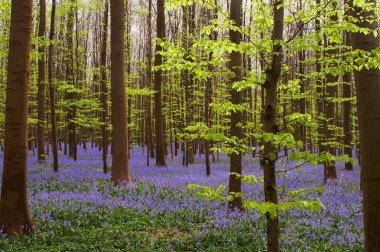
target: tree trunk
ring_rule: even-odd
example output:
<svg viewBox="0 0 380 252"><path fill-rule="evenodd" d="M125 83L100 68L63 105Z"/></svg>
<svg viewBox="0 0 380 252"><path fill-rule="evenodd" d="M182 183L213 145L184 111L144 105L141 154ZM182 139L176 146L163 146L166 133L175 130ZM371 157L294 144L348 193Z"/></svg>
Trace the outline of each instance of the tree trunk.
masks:
<svg viewBox="0 0 380 252"><path fill-rule="evenodd" d="M156 166L161 167L166 166L165 155L165 151L163 131L163 126L162 103L162 72L163 71L159 70L154 72L154 88L155 94L154 93L155 106L155 124L156 146ZM165 36L165 0L157 0L157 38L163 40ZM156 45L155 66L159 66L162 65L162 55L157 52L162 50L162 46L157 43Z"/></svg>
<svg viewBox="0 0 380 252"><path fill-rule="evenodd" d="M75 82L74 69L73 39L73 35L75 14L77 0L70 0L70 9L68 14L67 31L67 59L66 76L68 83L73 88L67 90L67 97L69 104L67 110L68 110L67 115L68 126L67 128L68 132L69 152L69 156L76 161L77 159L77 148L76 127L76 123L73 121L76 117L76 107L75 103L76 99Z"/></svg>
<svg viewBox="0 0 380 252"><path fill-rule="evenodd" d="M30 67L30 63L29 59L31 44L32 18L33 4L33 0L13 0L11 10L11 20L7 71L8 75L6 94L5 124L4 143L4 156L2 186L0 206L0 227L2 227L2 232L7 234L8 236L17 237L26 233L33 233L35 228L29 212L27 196L27 138L28 98Z"/></svg>
<svg viewBox="0 0 380 252"><path fill-rule="evenodd" d="M113 127L112 134L113 139L112 146L112 180L117 184L123 184L131 182L129 167L128 150L128 133L126 101L125 80L125 63L124 40L124 31L125 25L124 20L125 8L125 4L124 0L112 0L111 3L111 99L112 103L111 110L112 114L111 118Z"/></svg>
<svg viewBox="0 0 380 252"><path fill-rule="evenodd" d="M315 83L316 85L316 91L317 107L318 129L317 128L318 134L318 143L317 141L318 149L318 153L322 153L324 150L324 146L322 145L323 127L323 123L322 119L324 116L324 110L323 93L324 95L323 79L318 76ZM317 40L318 48L322 48L322 41L320 33L321 33L321 22L319 18L316 18L315 23L316 28L315 28L317 36ZM316 73L321 73L322 69L322 66L320 58L321 56L321 51L317 49L315 52L316 54L316 63L315 65ZM316 5L320 7L321 1L321 0L316 0ZM317 16L321 16L320 11Z"/></svg>
<svg viewBox="0 0 380 252"><path fill-rule="evenodd" d="M363 170L363 190L365 249L368 252L375 252L380 251L380 241L379 237L380 229L380 138L380 70L376 68L366 69L365 67L359 71L354 71L358 105L358 118L360 134L360 144L361 166ZM367 52L371 52L380 47L379 38L371 33L366 34L362 33L352 33L352 42L353 50L362 50ZM357 20L361 20L356 24L360 27L374 31L379 29L378 23L374 19L376 16L374 9L366 10L356 6L348 12ZM371 7L376 8L376 1L371 0L367 2L374 5ZM354 2L350 1L351 8Z"/></svg>
<svg viewBox="0 0 380 252"><path fill-rule="evenodd" d="M336 124L335 119L335 103L334 99L336 98L337 92L337 83L339 79L338 75L334 75L330 73L326 75L326 90L325 103L326 127L325 135L326 133L326 142L336 142L335 129L330 127ZM332 162L326 162L324 165L325 169L324 176L325 183L329 179L337 179L336 166L334 161ZM333 48L327 50L326 55L329 57L336 57L338 54L338 49L336 49L336 43L329 43L329 46ZM327 145L327 152L331 155L336 156L336 149L334 145ZM330 20L335 23L339 20L337 15L333 15ZM336 67L336 63L332 63L329 67ZM335 2L333 6L337 7Z"/></svg>
<svg viewBox="0 0 380 252"><path fill-rule="evenodd" d="M149 167L149 158L155 158L154 149L153 135L152 126L152 122L151 101L151 97L150 95L146 97L146 120L145 124L146 130L146 143L148 148L147 157L147 164ZM149 0L148 5L148 11L149 9L148 18L148 24L147 53L146 58L147 56L147 85L150 90L152 86L152 32L153 34L152 25L152 0Z"/></svg>
<svg viewBox="0 0 380 252"><path fill-rule="evenodd" d="M242 63L242 54L237 51L233 51L230 56L230 62L229 69L234 73L234 77L231 80L231 84L242 80L242 75L241 71ZM231 138L235 138L238 143L237 145L241 144L239 140L243 138L243 133L241 124L242 122L242 112L237 110L232 112L231 113ZM242 0L235 0L231 1L230 10L230 19L234 22L237 27L242 27ZM230 173L242 174L242 154L237 148L240 146L234 146L235 150L230 156ZM237 193L241 192L241 179L234 174L230 174L229 183L229 192L232 193L232 192ZM231 87L231 101L233 105L238 105L242 103L242 92L235 90ZM241 33L238 31L230 30L229 34L231 42L236 44L240 44L241 40ZM242 208L242 201L241 197L236 197L231 201L229 203L229 209L234 209L235 208L241 210Z"/></svg>
<svg viewBox="0 0 380 252"><path fill-rule="evenodd" d="M108 29L108 19L109 5L107 0L105 2L104 18L103 25L103 36L101 54L101 100L103 109L102 114L102 123L103 121L102 130L102 152L103 170L104 174L108 172L107 164L108 144L107 126L108 124L108 113L107 92L108 94L107 85L107 73L106 69L107 51Z"/></svg>
<svg viewBox="0 0 380 252"><path fill-rule="evenodd" d="M304 50L300 50L298 54L299 73L300 85L300 96L301 94L300 103L300 113L305 115L306 111L306 103L307 101L305 97L306 90L306 86L305 69L306 66L305 61L305 52ZM299 128L300 132L300 139L303 143L303 147L300 149L305 150L306 150L306 144L307 146L306 138L307 140L306 131L306 126L302 124L301 124ZM303 30L305 29L301 28L300 28L301 30L299 34L300 37L302 37L304 32ZM302 11L302 0L300 2L299 12L300 11ZM301 27L304 25L301 22L299 25Z"/></svg>
<svg viewBox="0 0 380 252"><path fill-rule="evenodd" d="M54 44L50 42L49 46L48 65L48 73L50 102L51 132L52 149L53 155L53 168L55 172L58 172L58 151L57 128L56 122L55 99L55 86L53 82L53 54ZM52 0L51 21L49 38L52 42L55 37L55 22L56 4L56 0Z"/></svg>
<svg viewBox="0 0 380 252"><path fill-rule="evenodd" d="M44 42L45 44L46 10L46 4L45 0L40 0L40 10L39 23L38 36L40 40L38 48L39 55L38 64L38 92L37 96L38 106L38 113L37 134L37 138L38 160L42 162L46 161L45 152L45 134L44 130L45 116L45 47Z"/></svg>
<svg viewBox="0 0 380 252"><path fill-rule="evenodd" d="M206 126L210 129L211 128L210 111L210 104L212 101L212 82L214 78L212 75L206 82L205 99L205 112L204 110L205 122ZM206 139L204 144L205 154L206 172L206 176L210 176L211 175L210 154L210 143L211 142ZM217 19L217 14L215 10L213 11L209 10L209 22L211 23L212 18L213 19ZM214 32L210 34L210 40L216 40L217 38L217 32ZM210 64L209 63L208 69L210 72L214 72L215 68L215 67ZM209 54L209 59L210 63L213 58L213 54L211 51Z"/></svg>
<svg viewBox="0 0 380 252"><path fill-rule="evenodd" d="M265 98L263 120L263 129L264 133L278 134L279 130L277 123L277 117L276 113L278 85L281 75L281 70L283 59L283 49L281 43L278 41L283 41L284 13L283 0L275 1L273 9L274 13L274 25L272 33L273 49L271 62L266 71L266 79L264 83L265 92ZM278 147L269 142L265 142L263 156L262 156L264 172L264 184L265 202L278 203L278 198L276 176L276 166L274 157ZM279 240L280 234L280 228L278 216L272 219L267 213L267 250L270 252L279 252L280 250Z"/></svg>
<svg viewBox="0 0 380 252"><path fill-rule="evenodd" d="M344 136L344 154L345 154L352 158L352 132L351 121L352 105L351 101L345 101L343 106L343 110L344 116L343 115L344 124L343 122ZM343 77L343 97L346 99L350 99L352 96L351 88L352 78L352 72L346 72ZM350 33L346 32L345 33L345 42L346 46L351 46L351 37ZM351 162L346 162L345 165L345 169L348 170L353 170L353 166Z"/></svg>

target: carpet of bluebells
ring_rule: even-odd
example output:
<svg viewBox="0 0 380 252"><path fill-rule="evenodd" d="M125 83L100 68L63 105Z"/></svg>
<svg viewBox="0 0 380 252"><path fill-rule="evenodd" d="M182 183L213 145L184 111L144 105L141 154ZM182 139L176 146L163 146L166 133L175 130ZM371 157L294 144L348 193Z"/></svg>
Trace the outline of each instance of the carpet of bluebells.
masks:
<svg viewBox="0 0 380 252"><path fill-rule="evenodd" d="M205 177L204 157L196 157L196 163L188 167L181 166L182 157L169 159L167 168L147 167L145 163L145 155L141 149L133 148L130 162L133 184L123 187L114 187L110 181L110 176L102 172L101 153L96 149L80 150L78 161L75 162L64 156L60 156L60 172L56 174L52 171L50 161L46 164L38 164L35 154L30 153L29 162L29 202L34 221L37 227L37 233L33 236L27 236L17 240L0 238L0 251L265 251L265 220L255 209L244 212L228 212L226 203L211 202L198 197L186 187L191 183L216 187L222 184L228 185L228 176L229 162L227 156L222 156L212 166L212 177ZM363 251L362 197L359 191L359 169L356 165L354 172L343 171L343 164L338 164L338 179L325 184L326 193L309 192L306 197L318 196L327 209L312 213L302 210L291 210L280 214L282 251ZM320 186L323 182L323 167L305 166L301 172L295 170L279 176L280 197L284 192L307 187ZM245 198L263 201L263 188L259 185L244 185ZM244 161L244 174L263 175L259 165L246 157Z"/></svg>

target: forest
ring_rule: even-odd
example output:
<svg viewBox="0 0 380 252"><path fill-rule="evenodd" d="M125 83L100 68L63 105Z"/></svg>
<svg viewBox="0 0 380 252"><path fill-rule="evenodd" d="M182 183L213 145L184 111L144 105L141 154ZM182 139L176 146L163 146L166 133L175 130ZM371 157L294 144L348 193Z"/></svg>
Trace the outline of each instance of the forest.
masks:
<svg viewBox="0 0 380 252"><path fill-rule="evenodd" d="M28 0L0 0L0 175L0 252L25 251L142 251L309 251L318 252L355 251L380 252L380 9L375 0Z"/></svg>

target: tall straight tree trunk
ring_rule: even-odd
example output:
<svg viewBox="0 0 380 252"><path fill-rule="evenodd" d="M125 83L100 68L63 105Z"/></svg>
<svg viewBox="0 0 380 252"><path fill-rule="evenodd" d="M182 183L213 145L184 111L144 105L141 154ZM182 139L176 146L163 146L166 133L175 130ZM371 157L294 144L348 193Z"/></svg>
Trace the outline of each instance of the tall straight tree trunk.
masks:
<svg viewBox="0 0 380 252"><path fill-rule="evenodd" d="M132 13L131 6L131 0L126 0L125 3L125 9L126 29L125 44L126 52L125 61L126 59L127 78L129 79L131 71L132 64L131 61L131 29L131 11ZM132 99L133 97L129 95L129 96L125 97L127 98L127 124L131 121L132 111ZM129 138L132 143L134 138L132 134L134 132L128 126L128 138ZM130 147L132 146L129 141L128 154L129 156L130 154ZM135 84L133 81L131 84L131 88L133 89Z"/></svg>
<svg viewBox="0 0 380 252"><path fill-rule="evenodd" d="M300 95L302 96L300 99L300 113L305 115L306 111L306 102L307 102L305 97L306 89L306 80L304 76L305 72L305 52L304 50L300 50L298 54L299 59L299 77L301 81L300 84L301 85L300 90ZM303 143L303 148L301 149L306 149L307 142L306 141L306 126L302 124L301 124L299 129L300 131L300 139ZM299 35L301 37L303 36L304 32L303 24L301 22L300 27L302 27L300 32ZM300 0L299 5L299 11L302 11L302 0Z"/></svg>
<svg viewBox="0 0 380 252"><path fill-rule="evenodd" d="M155 107L155 124L156 146L156 166L163 167L161 166L166 166L165 155L165 151L163 131L163 125L162 102L162 70L157 70L154 74L154 87L155 95L154 93ZM157 0L157 38L164 40L165 35L165 0ZM162 66L162 55L157 52L162 50L162 46L157 43L156 45L155 66Z"/></svg>
<svg viewBox="0 0 380 252"><path fill-rule="evenodd" d="M152 49L153 51L152 42L152 32L153 34L152 25L152 0L148 0L148 11L149 9L147 24L148 28L147 49L147 56L146 54L147 60L147 85L150 90L152 86ZM154 158L155 157L154 150L153 133L152 128L152 122L151 101L151 97L149 94L146 98L146 120L145 124L146 130L146 143L148 147L147 160L147 164L149 167L149 157Z"/></svg>
<svg viewBox="0 0 380 252"><path fill-rule="evenodd" d="M53 157L53 168L55 172L58 172L58 147L57 132L55 104L55 86L53 82L53 56L54 44L50 42L48 50L48 73L49 87L50 105L51 133L51 137ZM55 22L56 4L56 0L52 0L51 19L49 39L51 41L53 41L55 37Z"/></svg>
<svg viewBox="0 0 380 252"><path fill-rule="evenodd" d="M241 192L241 179L237 177L234 173L241 174L242 172L242 153L237 150L230 154L230 167L229 190L230 193L233 192L237 193ZM231 86L235 82L242 80L241 66L242 68L242 54L237 51L233 51L230 56L230 62L229 69L234 73L234 77L231 80ZM238 141L243 138L243 133L241 124L242 122L242 112L237 110L235 111L231 112L231 137L236 139L237 143ZM242 0L235 0L231 1L230 10L230 19L234 22L237 27L242 27ZM231 101L233 105L238 105L242 103L242 92L236 90L231 87L231 97ZM240 44L241 40L241 34L239 31L231 30L229 33L231 42L236 44ZM229 203L229 209L242 209L242 201L241 197L236 197L231 201ZM235 146L236 149L239 146Z"/></svg>
<svg viewBox="0 0 380 252"><path fill-rule="evenodd" d="M318 148L318 152L321 153L324 151L324 146L322 145L323 131L322 121L322 117L324 117L324 106L323 97L324 91L323 82L322 78L318 76L316 79L316 92L317 106L318 128L318 144L317 142ZM321 20L317 17L315 21L318 48L322 48L322 41L320 33L321 31ZM316 73L320 74L322 70L322 66L320 58L321 57L321 53L320 49L317 49L315 53L316 53L316 63L315 65ZM321 0L316 0L316 5L319 6L321 5ZM319 11L318 16L321 16L321 13Z"/></svg>
<svg viewBox="0 0 380 252"><path fill-rule="evenodd" d="M113 127L112 134L112 180L117 184L123 184L131 182L129 167L128 148L128 132L126 100L125 79L125 63L124 40L124 32L125 24L124 20L125 8L125 4L124 0L112 0L111 3L111 100L112 104L111 109L112 114L111 118Z"/></svg>
<svg viewBox="0 0 380 252"><path fill-rule="evenodd" d="M102 152L103 170L104 174L108 172L107 164L108 144L107 125L108 127L108 113L107 92L108 94L107 85L107 73L106 69L107 51L108 29L108 17L109 7L108 0L106 0L105 3L104 17L103 26L103 33L101 55L101 100L103 109L102 114L102 123L103 121L102 130Z"/></svg>
<svg viewBox="0 0 380 252"><path fill-rule="evenodd" d="M37 138L38 160L42 162L46 161L45 152L45 134L44 130L45 116L45 46L44 44L45 40L46 18L46 0L40 0L40 10L39 23L38 36L40 41L38 48L39 55L38 64L38 92L37 96L38 106L38 113L37 134Z"/></svg>
<svg viewBox="0 0 380 252"><path fill-rule="evenodd" d="M2 227L2 232L7 234L8 236L17 237L26 233L33 233L35 228L29 212L27 196L27 157L28 153L27 142L27 135L28 127L27 123L28 113L28 99L30 68L30 57L29 59L31 44L33 0L13 0L11 10L11 18L7 72L8 74L6 94L5 124L4 141L4 156L2 185L0 205L0 227Z"/></svg>
<svg viewBox="0 0 380 252"><path fill-rule="evenodd" d="M195 113L194 108L194 74L187 70L186 70L184 75L185 79L185 86L186 108L186 126L190 126L193 122ZM185 7L186 11L184 13L186 22L184 22L184 25L187 26L186 31L188 34L186 34L186 49L188 54L193 44L193 39L187 35L190 34L195 34L195 4L193 3L192 5ZM186 167L190 164L194 164L195 160L194 145L194 141L187 139L186 142ZM187 59L191 62L193 62L192 58Z"/></svg>
<svg viewBox="0 0 380 252"><path fill-rule="evenodd" d="M353 139L352 135L351 118L352 108L352 104L350 100L344 102L343 109L344 117L343 115L344 124L343 122L344 136L344 154L345 154L352 158L352 139ZM352 76L352 72L346 72L343 77L343 95L345 99L350 99L352 96L351 88ZM345 45L347 46L351 46L351 35L349 32L345 32ZM345 169L348 170L353 170L353 166L351 162L346 162L345 165Z"/></svg>
<svg viewBox="0 0 380 252"><path fill-rule="evenodd" d="M263 129L264 133L278 134L279 128L277 124L277 117L276 110L277 102L278 82L280 81L281 73L281 69L283 61L283 50L281 42L283 41L284 17L284 13L283 0L275 0L273 8L274 14L274 25L272 33L272 37L273 49L271 62L266 71L266 79L264 83L265 93L265 98L263 120ZM278 149L270 142L265 142L263 155L264 181L265 202L278 203L278 197L276 177L276 165L274 155ZM267 250L270 252L279 252L280 250L279 240L280 234L280 228L278 216L272 219L267 213Z"/></svg>
<svg viewBox="0 0 380 252"><path fill-rule="evenodd" d="M205 99L205 112L204 110L205 123L208 128L211 128L210 111L211 96L213 76L210 76L206 82ZM210 143L207 139L204 141L205 149L206 176L210 176L211 175L210 154ZM211 24L211 20L217 18L216 13L217 12L209 10L209 21ZM209 40L216 40L217 33L215 32L210 34L209 38L211 39ZM214 72L214 66L211 65L213 64L209 64L208 69L210 72ZM213 54L211 51L209 54L209 61L211 62L213 58Z"/></svg>
<svg viewBox="0 0 380 252"><path fill-rule="evenodd" d="M358 105L358 118L360 134L361 169L363 169L363 192L365 249L368 252L375 252L380 251L380 241L379 237L380 231L380 140L380 70L377 68L366 69L365 67L358 71L354 71ZM360 20L357 24L359 27L368 29L373 31L378 30L379 26L376 20L376 14L374 9L365 10L360 7L355 6L349 12L356 20ZM379 38L371 33L366 34L362 33L352 33L352 42L353 50L360 50L370 52L380 47ZM376 8L376 1L370 0L367 3L371 3L373 8ZM351 8L355 4L350 0Z"/></svg>
<svg viewBox="0 0 380 252"><path fill-rule="evenodd" d="M67 98L70 104L68 106L67 121L68 119L68 130L69 152L69 156L76 161L77 159L77 147L76 128L76 124L73 120L75 119L76 115L76 104L75 106L76 98L76 94L74 90L75 86L74 65L73 42L73 37L74 23L77 0L70 0L70 9L68 14L67 31L67 65L66 72L68 84L73 86L73 90L67 90Z"/></svg>
<svg viewBox="0 0 380 252"><path fill-rule="evenodd" d="M328 142L332 142L336 141L335 138L335 130L330 126L335 125L335 102L334 100L337 94L337 83L339 78L338 75L334 76L333 74L327 74L326 79L325 113L326 117L326 137ZM334 161L332 162L327 162L323 165L325 166L324 177L325 183L329 179L337 179L336 166ZM328 43L332 48L326 52L327 56L334 57L338 54L338 49L336 49L336 43ZM330 146L327 146L328 153L335 156L336 154L336 149L334 145ZM331 21L336 22L338 21L338 16L336 15L331 16ZM334 67L337 65L334 63L329 67ZM333 3L333 6L337 8L336 3Z"/></svg>
<svg viewBox="0 0 380 252"><path fill-rule="evenodd" d="M183 129L191 123L191 116L189 108L191 106L189 105L191 101L189 88L190 84L189 77L189 70L184 70L181 74L181 81L184 87L184 92L183 107L184 109L183 118L184 116ZM186 57L188 57L189 41L189 35L188 37L189 29L189 18L190 14L189 10L190 10L189 6L182 6L182 45L186 52ZM189 140L185 139L184 148L185 146L184 153L184 165L187 167L191 161L191 155L193 155L192 151L192 147ZM190 152L189 150L190 147Z"/></svg>

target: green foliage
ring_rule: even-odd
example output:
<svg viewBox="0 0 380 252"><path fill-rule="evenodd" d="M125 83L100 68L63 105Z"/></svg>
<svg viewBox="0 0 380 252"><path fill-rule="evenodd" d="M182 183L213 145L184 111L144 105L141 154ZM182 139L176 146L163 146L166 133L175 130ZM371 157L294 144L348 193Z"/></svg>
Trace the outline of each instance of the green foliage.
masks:
<svg viewBox="0 0 380 252"><path fill-rule="evenodd" d="M294 199L290 201L277 203L269 202L260 202L253 200L244 200L243 205L244 209L249 210L255 210L261 213L262 217L267 215L273 219L278 216L279 213L287 211L291 209L296 209L299 211L304 209L312 213L326 208L325 207L318 197L311 200L308 200L300 198L303 194L313 192L321 194L325 192L324 187L314 187L312 188L304 188L292 191L288 193L288 198ZM216 189L206 186L202 186L195 184L189 184L188 188L193 191L196 191L196 196L211 201L223 202L221 201L231 201L235 198L244 198L244 192L237 193L233 192L228 194L224 192L226 188L225 186L221 185ZM245 176L237 173L230 173L235 177L248 185L255 185L263 182L265 178L261 177L257 178L255 175L249 175Z"/></svg>
<svg viewBox="0 0 380 252"><path fill-rule="evenodd" d="M257 177L254 175L244 175L246 176L236 173L230 173L230 174L235 176L236 178L241 180L244 183L248 185L255 185L259 183L259 182L263 183L264 181L264 177Z"/></svg>
<svg viewBox="0 0 380 252"><path fill-rule="evenodd" d="M291 133L280 133L276 134L270 133L264 133L262 136L263 141L266 142L270 143L276 146L280 146L279 145L284 147L296 149L299 147L303 146L303 143L300 141L296 141L294 137Z"/></svg>
<svg viewBox="0 0 380 252"><path fill-rule="evenodd" d="M126 94L132 96L138 96L136 95L145 96L149 96L154 94L156 92L147 88L131 88L127 87L126 90Z"/></svg>
<svg viewBox="0 0 380 252"><path fill-rule="evenodd" d="M291 209L296 209L299 211L303 209L312 213L316 211L320 211L321 209L325 209L325 207L319 199L317 198L310 200L297 200L289 202L281 202L277 204L269 202L260 203L256 201L244 201L244 208L256 210L260 212L264 216L269 215L269 217L273 219L276 218L281 211L283 212L287 211Z"/></svg>
<svg viewBox="0 0 380 252"><path fill-rule="evenodd" d="M196 191L196 195L197 197L206 199L210 201L216 200L214 201L220 202L225 200L223 195L222 192L225 191L226 187L224 185L220 185L217 189L212 188L212 187L196 185L197 184L189 184L188 187L190 190L195 191Z"/></svg>
<svg viewBox="0 0 380 252"><path fill-rule="evenodd" d="M289 192L288 195L290 197L297 197L301 195L302 194L308 193L310 192L314 192L322 194L322 193L326 192L325 188L321 186L318 187L306 188L304 188L300 189Z"/></svg>
<svg viewBox="0 0 380 252"><path fill-rule="evenodd" d="M176 8L180 6L190 6L188 5L198 4L208 9L213 9L211 8L215 7L215 0L206 0L208 1L200 0L167 0L165 4L167 8Z"/></svg>

